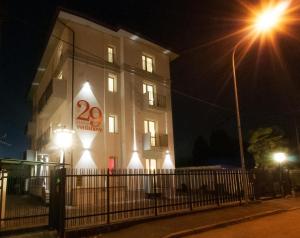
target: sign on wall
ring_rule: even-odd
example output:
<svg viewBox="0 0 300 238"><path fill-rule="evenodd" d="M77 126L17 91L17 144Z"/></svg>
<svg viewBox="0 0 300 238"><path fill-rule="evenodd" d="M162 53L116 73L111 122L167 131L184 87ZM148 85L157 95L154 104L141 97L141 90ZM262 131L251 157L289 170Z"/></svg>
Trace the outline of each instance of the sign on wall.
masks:
<svg viewBox="0 0 300 238"><path fill-rule="evenodd" d="M103 130L102 126L103 122L103 114L99 107L90 104L88 101L84 100L78 100L76 103L76 117L75 122L77 129L96 132L101 131Z"/></svg>

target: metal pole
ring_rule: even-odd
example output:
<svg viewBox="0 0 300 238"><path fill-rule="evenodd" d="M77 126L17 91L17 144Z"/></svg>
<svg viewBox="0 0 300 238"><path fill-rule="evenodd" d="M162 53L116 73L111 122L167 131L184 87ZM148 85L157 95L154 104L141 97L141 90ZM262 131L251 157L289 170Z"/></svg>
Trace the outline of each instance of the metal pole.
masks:
<svg viewBox="0 0 300 238"><path fill-rule="evenodd" d="M245 201L247 205L249 198L248 194L248 190L246 176L245 162L244 153L243 142L242 133L240 116L239 103L238 93L237 80L236 74L235 59L235 55L237 48L241 42L241 41L237 44L236 44L233 50L232 55L232 64L233 76L234 90L235 102L236 110L237 126L239 143L241 162L242 176L244 193Z"/></svg>

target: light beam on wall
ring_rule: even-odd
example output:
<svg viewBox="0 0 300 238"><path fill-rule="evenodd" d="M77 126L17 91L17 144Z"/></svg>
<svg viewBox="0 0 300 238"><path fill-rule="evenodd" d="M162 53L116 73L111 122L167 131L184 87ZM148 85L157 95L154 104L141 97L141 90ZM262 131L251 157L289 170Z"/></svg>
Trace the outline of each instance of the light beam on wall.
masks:
<svg viewBox="0 0 300 238"><path fill-rule="evenodd" d="M92 88L89 82L87 80L82 86L81 90L79 92L76 96L75 98L75 102L77 102L79 100L85 100L92 104L92 106L99 106L99 104L92 90ZM77 128L77 134L82 144L82 147L85 149L91 149L92 145L93 142L97 134L97 132L95 131L89 131L81 130ZM78 110L77 105L75 105L75 110Z"/></svg>
<svg viewBox="0 0 300 238"><path fill-rule="evenodd" d="M140 160L139 155L137 151L133 151L132 156L128 165L128 169L143 169L143 165Z"/></svg>
<svg viewBox="0 0 300 238"><path fill-rule="evenodd" d="M75 166L75 168L83 168L96 169L97 167L93 159L90 151L88 150L84 150L80 159Z"/></svg>
<svg viewBox="0 0 300 238"><path fill-rule="evenodd" d="M163 164L163 169L174 169L175 167L172 161L169 151L167 149L165 156Z"/></svg>

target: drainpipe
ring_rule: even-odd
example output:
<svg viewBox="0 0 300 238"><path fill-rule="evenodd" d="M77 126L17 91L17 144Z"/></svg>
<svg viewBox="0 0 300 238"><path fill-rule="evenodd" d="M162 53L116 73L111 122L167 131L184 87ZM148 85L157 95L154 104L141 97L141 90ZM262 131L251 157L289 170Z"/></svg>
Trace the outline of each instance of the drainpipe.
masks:
<svg viewBox="0 0 300 238"><path fill-rule="evenodd" d="M72 98L71 105L71 127L73 131L74 129L74 93L74 87L75 73L74 75L75 69L75 31L70 27L66 24L60 20L58 18L58 22L59 22L71 31L72 35L72 67L71 82L72 86L71 93L71 100ZM73 151L72 149L71 156L71 168L73 168Z"/></svg>

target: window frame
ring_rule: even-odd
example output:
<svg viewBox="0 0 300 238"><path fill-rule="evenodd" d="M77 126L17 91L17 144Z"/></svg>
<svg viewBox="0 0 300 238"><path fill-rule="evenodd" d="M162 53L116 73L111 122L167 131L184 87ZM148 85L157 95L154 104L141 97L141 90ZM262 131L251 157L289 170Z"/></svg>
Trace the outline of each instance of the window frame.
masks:
<svg viewBox="0 0 300 238"><path fill-rule="evenodd" d="M107 85L108 92L115 93L118 91L117 88L117 75L109 73L107 78L107 82L108 86ZM112 84L112 89L110 83L111 81L113 85ZM112 82L111 80L112 78Z"/></svg>
<svg viewBox="0 0 300 238"><path fill-rule="evenodd" d="M150 106L154 106L155 104L156 87L156 85L151 83L145 82L143 82L143 94L146 94L147 96L148 103ZM148 87L152 87L152 99L150 95L150 90L149 92Z"/></svg>
<svg viewBox="0 0 300 238"><path fill-rule="evenodd" d="M142 69L147 72L150 73L154 73L155 69L155 60L153 56L143 53L142 56ZM151 71L150 68L148 66L148 59L152 60L151 61Z"/></svg>
<svg viewBox="0 0 300 238"><path fill-rule="evenodd" d="M116 49L115 46L109 45L107 47L107 60L108 62L113 64L114 62L115 64L115 53ZM109 50L112 49L112 53L110 54ZM110 61L110 57L111 55L111 59Z"/></svg>
<svg viewBox="0 0 300 238"><path fill-rule="evenodd" d="M145 160L146 164L146 169L152 171L157 169L157 160L155 159L145 159L146 161ZM152 166L153 164L155 168L152 168ZM154 164L151 163L155 162L154 163Z"/></svg>
<svg viewBox="0 0 300 238"><path fill-rule="evenodd" d="M156 146L157 144L157 133L158 129L157 126L157 122L154 120L148 119L144 119L144 133L146 134L150 133L150 142L151 146ZM150 130L150 123L153 123L154 129L154 133L152 134ZM147 127L146 125L145 123L147 123Z"/></svg>
<svg viewBox="0 0 300 238"><path fill-rule="evenodd" d="M118 133L118 126L117 119L117 115L110 114L108 117L108 132L112 134L114 134ZM111 126L111 120L109 119L113 119L113 123L112 121L113 124Z"/></svg>

